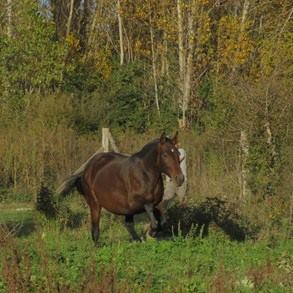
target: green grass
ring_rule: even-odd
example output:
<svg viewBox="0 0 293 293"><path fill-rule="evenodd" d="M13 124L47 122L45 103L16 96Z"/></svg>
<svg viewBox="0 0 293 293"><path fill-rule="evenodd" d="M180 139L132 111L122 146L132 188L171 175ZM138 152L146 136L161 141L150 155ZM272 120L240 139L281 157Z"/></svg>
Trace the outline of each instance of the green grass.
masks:
<svg viewBox="0 0 293 293"><path fill-rule="evenodd" d="M270 243L263 241L232 242L221 233L211 231L207 238L177 237L160 241L152 240L140 243L130 242L123 226L115 219L107 214L103 214L100 247L95 248L90 238L88 223L84 223L81 227L76 229L62 228L58 222L46 220L43 216L29 212L13 217L11 212L1 213L1 218L37 221L35 229L29 235L20 237L10 237L2 246L0 252L0 292L12 291L21 292L55 292L61 289L66 292L79 292L86 289L90 292L94 292L99 288L112 288L117 292L175 292L240 292L290 292L293 287L293 240ZM138 224L139 231L143 224Z"/></svg>
<svg viewBox="0 0 293 293"><path fill-rule="evenodd" d="M20 210L16 211L14 208L8 209L1 209L0 207L0 224L11 223L15 222L16 223L23 223L33 221L34 215L35 214L34 211L26 210Z"/></svg>

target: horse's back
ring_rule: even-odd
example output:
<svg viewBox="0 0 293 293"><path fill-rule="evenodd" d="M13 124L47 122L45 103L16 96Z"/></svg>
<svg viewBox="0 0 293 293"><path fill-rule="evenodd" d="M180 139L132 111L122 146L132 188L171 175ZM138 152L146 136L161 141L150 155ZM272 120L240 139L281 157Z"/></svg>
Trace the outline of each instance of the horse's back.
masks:
<svg viewBox="0 0 293 293"><path fill-rule="evenodd" d="M103 168L112 162L115 161L121 162L125 160L128 156L123 154L112 152L107 152L103 153L99 153L95 156L91 160L86 168L84 173L84 177L88 183L93 182L95 178Z"/></svg>

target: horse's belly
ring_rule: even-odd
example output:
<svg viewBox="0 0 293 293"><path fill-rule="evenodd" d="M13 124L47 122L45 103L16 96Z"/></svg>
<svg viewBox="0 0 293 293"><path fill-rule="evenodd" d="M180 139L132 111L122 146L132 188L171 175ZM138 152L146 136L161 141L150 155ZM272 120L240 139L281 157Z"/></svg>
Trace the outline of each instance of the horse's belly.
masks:
<svg viewBox="0 0 293 293"><path fill-rule="evenodd" d="M147 203L154 203L155 205L161 200L159 195L153 196L148 200L142 195L138 195L128 194L126 190L122 190L119 188L115 188L115 183L108 187L108 189L98 189L99 183L98 181L95 187L95 196L100 205L108 211L115 214L119 215L123 215L136 214L141 213L145 211L144 206Z"/></svg>
<svg viewBox="0 0 293 293"><path fill-rule="evenodd" d="M94 188L94 193L97 200L100 205L104 208L110 212L117 214L127 214L128 207L127 196L126 191L119 187L116 181L109 182L106 186L103 180L103 179L102 175L98 180L96 180Z"/></svg>
<svg viewBox="0 0 293 293"><path fill-rule="evenodd" d="M104 207L107 211L117 215L132 215L139 214L145 212L144 206L135 207L123 206L116 207L110 206L106 204L107 205L103 205L103 209Z"/></svg>

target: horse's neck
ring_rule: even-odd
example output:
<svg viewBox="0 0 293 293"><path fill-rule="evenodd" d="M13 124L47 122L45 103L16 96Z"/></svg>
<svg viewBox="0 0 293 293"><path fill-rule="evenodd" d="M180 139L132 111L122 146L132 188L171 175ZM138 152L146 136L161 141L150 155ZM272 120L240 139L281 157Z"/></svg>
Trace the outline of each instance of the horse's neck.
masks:
<svg viewBox="0 0 293 293"><path fill-rule="evenodd" d="M138 158L143 164L146 169L153 172L158 176L161 175L161 171L159 166L158 157L159 156L158 151L157 143L155 142L152 143L144 147L142 150L132 156Z"/></svg>

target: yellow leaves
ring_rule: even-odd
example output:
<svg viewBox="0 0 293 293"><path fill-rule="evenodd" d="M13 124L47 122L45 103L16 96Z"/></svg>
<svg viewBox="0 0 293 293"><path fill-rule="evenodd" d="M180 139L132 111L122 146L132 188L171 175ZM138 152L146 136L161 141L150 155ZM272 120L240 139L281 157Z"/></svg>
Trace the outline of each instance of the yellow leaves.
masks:
<svg viewBox="0 0 293 293"><path fill-rule="evenodd" d="M229 68L234 68L247 62L250 55L253 49L253 43L248 34L249 23L241 23L238 17L229 16L225 16L221 18L219 23L218 36L218 43L219 63Z"/></svg>
<svg viewBox="0 0 293 293"><path fill-rule="evenodd" d="M94 66L104 79L108 79L110 76L112 72L111 58L110 53L107 49L97 49L99 50L92 51L88 54L86 63L87 62L89 62Z"/></svg>
<svg viewBox="0 0 293 293"><path fill-rule="evenodd" d="M293 69L292 61L293 59L293 32L286 32L281 35L278 35L272 38L264 40L261 44L260 49L260 61L262 73L266 75L270 75L275 68L278 68L283 74L288 76L292 75Z"/></svg>
<svg viewBox="0 0 293 293"><path fill-rule="evenodd" d="M208 14L202 14L199 20L199 25L197 34L197 38L196 42L200 45L202 45L207 44L210 40L211 35L211 31L210 26L211 26L211 22L210 18Z"/></svg>
<svg viewBox="0 0 293 293"><path fill-rule="evenodd" d="M96 52L96 61L95 66L99 71L103 77L104 79L108 79L110 77L112 70L112 65L111 67L109 52L108 52L105 50L98 50L100 51Z"/></svg>
<svg viewBox="0 0 293 293"><path fill-rule="evenodd" d="M209 4L209 0L197 0L197 3L202 6Z"/></svg>
<svg viewBox="0 0 293 293"><path fill-rule="evenodd" d="M151 52L149 48L144 45L146 44L143 44L139 39L135 41L134 46L134 54L136 55L140 55L146 57L147 57L151 56Z"/></svg>
<svg viewBox="0 0 293 293"><path fill-rule="evenodd" d="M80 44L79 39L75 37L71 32L66 38L65 41L66 45L71 49L75 51L78 51L80 48Z"/></svg>

